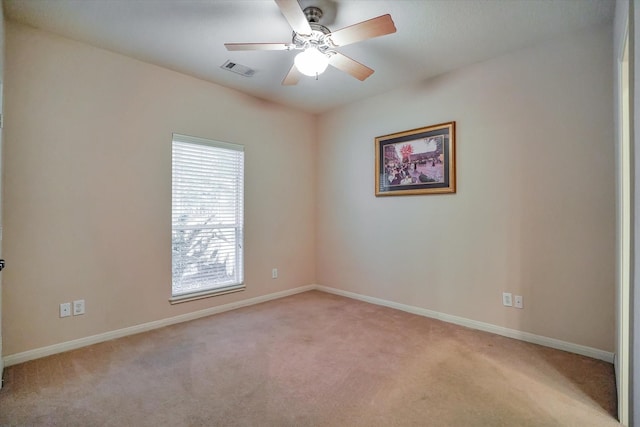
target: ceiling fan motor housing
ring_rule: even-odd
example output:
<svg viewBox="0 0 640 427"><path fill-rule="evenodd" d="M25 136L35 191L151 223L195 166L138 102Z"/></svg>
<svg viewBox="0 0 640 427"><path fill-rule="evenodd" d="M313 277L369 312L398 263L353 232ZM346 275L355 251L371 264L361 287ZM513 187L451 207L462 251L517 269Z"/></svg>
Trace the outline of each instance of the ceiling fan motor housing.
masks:
<svg viewBox="0 0 640 427"><path fill-rule="evenodd" d="M312 31L310 35L301 34L294 32L293 35L292 41L295 46L295 49L305 49L309 47L314 47L324 53L335 47L328 36L332 32L326 27L316 23L310 22L310 24Z"/></svg>
<svg viewBox="0 0 640 427"><path fill-rule="evenodd" d="M319 24L319 22L323 15L323 11L319 8L314 6L308 6L303 11L305 16L312 30L311 35L301 34L294 32L292 40L296 49L305 49L309 47L314 47L323 53L327 53L328 50L335 47L328 36L331 32L326 26Z"/></svg>

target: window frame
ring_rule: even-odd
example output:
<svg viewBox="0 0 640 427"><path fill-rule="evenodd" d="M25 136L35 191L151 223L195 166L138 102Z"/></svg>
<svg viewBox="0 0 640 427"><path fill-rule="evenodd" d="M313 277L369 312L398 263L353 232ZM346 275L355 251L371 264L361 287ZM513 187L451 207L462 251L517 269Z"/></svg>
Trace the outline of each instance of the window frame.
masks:
<svg viewBox="0 0 640 427"><path fill-rule="evenodd" d="M242 291L246 288L244 281L244 197L245 193L244 183L245 173L244 162L245 162L243 145L173 133L171 144L171 187L172 191L171 202L171 230L172 242L171 292L170 303L174 304ZM235 193L240 197L240 208L238 213L238 203L236 199L236 215L234 225L202 227L202 229L231 228L235 229L236 252L235 257L235 268L239 270L239 280L227 285L206 289L174 294L174 266L173 237L176 229L174 222L174 176L175 172L174 155L174 146L176 142L183 144L189 144L212 147L218 149L241 152L241 165L239 169L241 182L239 194ZM237 174L234 179L238 179Z"/></svg>

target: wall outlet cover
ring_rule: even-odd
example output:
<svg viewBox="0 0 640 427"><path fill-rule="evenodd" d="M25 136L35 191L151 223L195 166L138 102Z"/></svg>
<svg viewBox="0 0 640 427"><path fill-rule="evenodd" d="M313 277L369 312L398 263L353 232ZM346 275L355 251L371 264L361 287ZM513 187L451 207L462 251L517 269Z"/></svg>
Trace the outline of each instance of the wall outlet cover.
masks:
<svg viewBox="0 0 640 427"><path fill-rule="evenodd" d="M74 301L73 302L73 314L74 316L79 315L81 315L85 313L85 301L83 300L76 300Z"/></svg>
<svg viewBox="0 0 640 427"><path fill-rule="evenodd" d="M512 295L511 293L503 292L502 297L503 305L506 306L512 306Z"/></svg>

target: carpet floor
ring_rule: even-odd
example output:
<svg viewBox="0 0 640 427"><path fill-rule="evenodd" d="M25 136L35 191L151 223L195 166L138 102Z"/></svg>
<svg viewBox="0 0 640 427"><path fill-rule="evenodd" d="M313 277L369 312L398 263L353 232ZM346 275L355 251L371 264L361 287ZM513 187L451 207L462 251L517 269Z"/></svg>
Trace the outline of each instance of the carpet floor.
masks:
<svg viewBox="0 0 640 427"><path fill-rule="evenodd" d="M5 369L5 386L0 392L0 425L103 426L534 426L615 426L616 400L613 366L608 363L326 293L313 291L79 349L13 366Z"/></svg>

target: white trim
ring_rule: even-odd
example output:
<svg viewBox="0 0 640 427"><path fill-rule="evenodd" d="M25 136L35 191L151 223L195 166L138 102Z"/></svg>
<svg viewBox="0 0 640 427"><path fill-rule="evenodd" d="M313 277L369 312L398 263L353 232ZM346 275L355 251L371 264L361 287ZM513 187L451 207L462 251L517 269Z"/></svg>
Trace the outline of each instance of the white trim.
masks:
<svg viewBox="0 0 640 427"><path fill-rule="evenodd" d="M238 292L244 291L246 287L243 282L240 284L234 285L220 288L193 293L189 293L181 295L175 296L169 299L171 305L178 304L212 297L217 296Z"/></svg>
<svg viewBox="0 0 640 427"><path fill-rule="evenodd" d="M615 360L613 353L594 348L571 343L556 339L494 325L426 309L359 294L334 288L312 284L231 303L181 315L74 340L9 355L4 358L5 367L110 340L136 334L187 321L277 299L312 290L316 290L342 296L415 314L515 339L582 355L611 363Z"/></svg>
<svg viewBox="0 0 640 427"><path fill-rule="evenodd" d="M615 7L614 28L615 71L614 112L616 131L615 135L616 207L616 349L614 368L618 401L618 419L622 425L629 425L631 404L630 400L631 386L630 382L632 326L632 299L631 290L633 286L634 230L634 161L632 133L633 121L633 93L631 92L633 80L633 72L631 64L633 56L630 43L630 18L629 14L631 5L628 0L617 0Z"/></svg>
<svg viewBox="0 0 640 427"><path fill-rule="evenodd" d="M285 297L304 292L316 289L316 285L308 285L239 301L176 316L99 334L61 343L9 355L3 358L6 367L55 354L76 349L94 344L143 332L216 314Z"/></svg>
<svg viewBox="0 0 640 427"><path fill-rule="evenodd" d="M211 146L214 147L227 149L242 152L244 152L244 147L243 145L220 141L197 137L175 133L172 133L173 141Z"/></svg>
<svg viewBox="0 0 640 427"><path fill-rule="evenodd" d="M578 354L612 363L614 359L614 353L586 346L575 344L560 340L543 336L490 324L426 309L359 294L334 288L317 285L315 289L325 292L342 296L378 305L384 306L419 315L495 334L565 351Z"/></svg>

